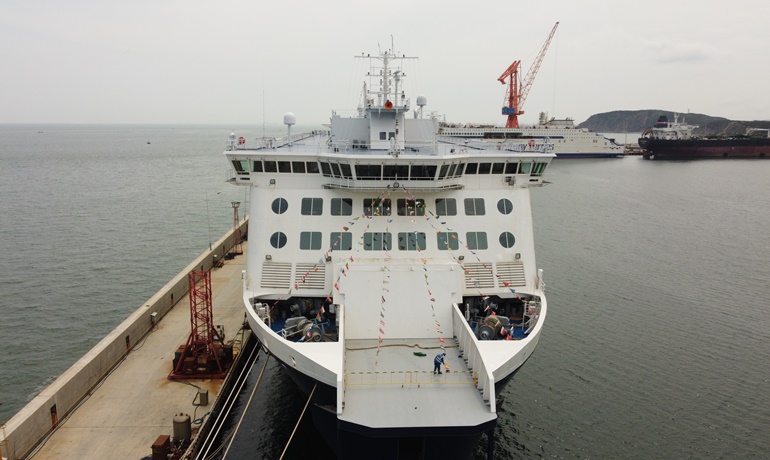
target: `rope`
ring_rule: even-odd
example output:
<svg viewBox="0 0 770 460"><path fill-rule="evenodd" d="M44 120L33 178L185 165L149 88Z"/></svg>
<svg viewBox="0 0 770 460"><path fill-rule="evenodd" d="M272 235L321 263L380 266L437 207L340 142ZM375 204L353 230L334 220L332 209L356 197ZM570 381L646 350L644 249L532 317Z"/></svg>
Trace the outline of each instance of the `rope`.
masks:
<svg viewBox="0 0 770 460"><path fill-rule="evenodd" d="M313 388L310 394L301 414L283 451L279 460L283 460L285 454L290 444L302 418L311 400L315 390L317 386L317 382Z"/></svg>
<svg viewBox="0 0 770 460"><path fill-rule="evenodd" d="M263 375L268 363L270 354L268 353L265 359L265 363L260 373L257 381L254 387L247 403L237 424L230 437L230 442L222 458L223 460L226 458L232 444L235 438L235 434L237 433L242 422L246 414L256 392L260 384Z"/></svg>

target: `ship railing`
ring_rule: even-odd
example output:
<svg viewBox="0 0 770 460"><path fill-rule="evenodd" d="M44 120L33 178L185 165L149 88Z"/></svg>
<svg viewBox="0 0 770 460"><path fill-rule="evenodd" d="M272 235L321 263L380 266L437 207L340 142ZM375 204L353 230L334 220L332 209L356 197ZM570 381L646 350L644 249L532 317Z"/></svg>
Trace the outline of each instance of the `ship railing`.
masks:
<svg viewBox="0 0 770 460"><path fill-rule="evenodd" d="M361 180L346 178L329 178L330 182L323 185L324 189L340 189L358 191L383 191L388 190L395 191L408 190L411 192L426 191L424 192L437 191L460 190L464 187L461 179L457 178L450 178L433 181L425 180L418 180L406 182L395 179L391 181L387 180Z"/></svg>
<svg viewBox="0 0 770 460"><path fill-rule="evenodd" d="M478 347L478 342L476 337L469 324L457 304L453 304L453 333L463 357L467 364L468 368L474 372L474 382L482 395L482 399L486 402L491 412L495 414L496 410L495 382L493 374L487 369L480 351Z"/></svg>
<svg viewBox="0 0 770 460"><path fill-rule="evenodd" d="M345 386L386 386L406 388L407 387L420 387L424 385L474 385L476 382L476 372L471 370L455 371L448 371L439 375L433 374L433 371L417 370L401 370L403 371L357 372L345 372Z"/></svg>

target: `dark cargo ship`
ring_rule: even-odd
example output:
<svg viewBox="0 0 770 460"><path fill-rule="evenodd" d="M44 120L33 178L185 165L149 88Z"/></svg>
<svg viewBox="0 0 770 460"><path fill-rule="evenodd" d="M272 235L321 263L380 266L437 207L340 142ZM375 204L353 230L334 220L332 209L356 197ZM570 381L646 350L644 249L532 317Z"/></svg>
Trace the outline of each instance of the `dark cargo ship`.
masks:
<svg viewBox="0 0 770 460"><path fill-rule="evenodd" d="M642 154L645 159L668 159L673 160L703 158L768 158L770 153L770 130L766 129L750 128L746 135L729 137L699 137L693 136L692 131L699 126L688 125L684 121L680 123L676 114L673 122L669 122L667 116L660 116L654 126L644 132L638 141L639 145L643 150Z"/></svg>

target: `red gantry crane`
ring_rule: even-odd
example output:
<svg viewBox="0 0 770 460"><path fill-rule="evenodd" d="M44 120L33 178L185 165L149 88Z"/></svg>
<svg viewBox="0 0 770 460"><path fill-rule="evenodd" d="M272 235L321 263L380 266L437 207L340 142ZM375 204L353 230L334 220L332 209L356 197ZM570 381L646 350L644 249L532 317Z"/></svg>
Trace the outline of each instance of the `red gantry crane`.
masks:
<svg viewBox="0 0 770 460"><path fill-rule="evenodd" d="M557 22L553 28L533 64L526 75L523 81L519 81L519 71L521 60L514 61L498 79L502 84L506 84L506 78L509 79L504 102L504 106L502 109L502 114L508 117L506 125L507 128L515 128L519 127L518 120L518 115L524 114L522 108L532 84L541 64L550 43L560 22Z"/></svg>

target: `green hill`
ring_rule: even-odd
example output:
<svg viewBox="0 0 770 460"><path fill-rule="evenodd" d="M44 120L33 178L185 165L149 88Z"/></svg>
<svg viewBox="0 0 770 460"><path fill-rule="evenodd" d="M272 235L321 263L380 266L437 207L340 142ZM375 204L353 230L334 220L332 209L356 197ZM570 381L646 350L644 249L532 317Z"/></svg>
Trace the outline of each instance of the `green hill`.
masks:
<svg viewBox="0 0 770 460"><path fill-rule="evenodd" d="M605 133L642 132L653 125L662 114L668 116L669 120L673 121L675 112L655 109L654 110L615 111L592 115L577 127ZM700 126L692 132L699 136L745 134L747 127L764 128L770 128L770 121L735 121L724 118L694 113L679 114L679 122L685 121L689 124Z"/></svg>

